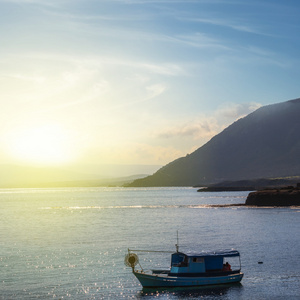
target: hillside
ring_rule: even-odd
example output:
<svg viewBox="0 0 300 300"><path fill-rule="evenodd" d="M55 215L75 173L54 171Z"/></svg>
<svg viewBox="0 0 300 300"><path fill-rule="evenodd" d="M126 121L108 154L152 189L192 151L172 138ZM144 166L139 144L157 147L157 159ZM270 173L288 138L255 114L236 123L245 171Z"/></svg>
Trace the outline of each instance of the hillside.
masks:
<svg viewBox="0 0 300 300"><path fill-rule="evenodd" d="M280 188L286 186L292 186L297 184L300 180L300 176L292 176L294 177L272 178L267 178L255 179L232 181L225 181L214 184L209 185L206 187L201 186L198 192L209 192L214 191L212 192L221 191L250 191L274 188Z"/></svg>
<svg viewBox="0 0 300 300"><path fill-rule="evenodd" d="M260 108L243 118L235 122L194 152L189 155L178 159L161 168L154 174L145 178L136 180L129 185L131 186L187 186L204 185L229 180L233 181L238 180L295 176L300 175L300 140L299 136L300 128L300 98L286 102L265 106Z"/></svg>

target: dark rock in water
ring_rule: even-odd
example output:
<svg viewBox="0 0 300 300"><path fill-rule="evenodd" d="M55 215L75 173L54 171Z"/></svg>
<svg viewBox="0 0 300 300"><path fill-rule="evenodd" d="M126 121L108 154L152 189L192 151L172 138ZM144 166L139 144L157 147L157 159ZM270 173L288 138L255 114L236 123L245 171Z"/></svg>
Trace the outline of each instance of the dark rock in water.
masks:
<svg viewBox="0 0 300 300"><path fill-rule="evenodd" d="M233 191L254 191L255 189L255 187L250 187L252 186L246 187L241 187L243 186L237 187L224 187L213 186L209 187L203 188L196 190L199 192L216 192Z"/></svg>
<svg viewBox="0 0 300 300"><path fill-rule="evenodd" d="M298 183L296 187L290 186L284 187L280 189L267 189L249 193L245 203L246 205L263 206L300 206L300 188Z"/></svg>

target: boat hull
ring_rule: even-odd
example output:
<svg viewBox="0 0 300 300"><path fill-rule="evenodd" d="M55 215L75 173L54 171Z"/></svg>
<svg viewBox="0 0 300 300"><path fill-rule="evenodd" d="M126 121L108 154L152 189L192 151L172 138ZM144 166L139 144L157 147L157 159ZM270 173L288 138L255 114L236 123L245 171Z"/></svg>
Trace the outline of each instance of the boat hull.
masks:
<svg viewBox="0 0 300 300"><path fill-rule="evenodd" d="M174 287L197 286L201 286L212 285L225 284L236 283L241 281L243 277L243 273L241 272L223 276L209 277L181 277L165 275L155 274L148 274L141 272L134 271L134 274L139 281L143 287Z"/></svg>

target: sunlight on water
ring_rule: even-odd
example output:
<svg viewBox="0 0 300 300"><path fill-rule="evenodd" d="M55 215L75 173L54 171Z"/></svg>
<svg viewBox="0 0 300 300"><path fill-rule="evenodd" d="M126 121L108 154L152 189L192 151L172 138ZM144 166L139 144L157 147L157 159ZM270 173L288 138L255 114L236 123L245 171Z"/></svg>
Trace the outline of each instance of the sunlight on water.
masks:
<svg viewBox="0 0 300 300"><path fill-rule="evenodd" d="M145 209L150 208L154 209L165 208L211 208L216 209L220 208L219 206L211 205L146 205L148 206L140 205L136 205L132 206L88 206L64 207L43 207L39 209L58 210L86 210L91 209L89 210L114 209ZM236 207L229 207L227 208L234 209L239 209Z"/></svg>
<svg viewBox="0 0 300 300"><path fill-rule="evenodd" d="M206 299L271 299L278 296L291 298L298 296L300 262L299 251L299 240L294 238L298 235L299 221L299 208L275 208L215 207L215 205L238 204L245 202L247 192L215 193L198 193L193 188L151 188L135 189L113 188L63 188L59 189L0 189L1 250L0 261L0 299L125 299L153 298L168 299L194 299L202 297ZM235 248L241 251L242 259L242 268L245 274L241 285L210 288L163 290L144 290L124 264L124 256L128 248L175 251L176 235L178 229L180 237L180 249L195 251ZM148 268L167 268L171 262L169 254L158 256L140 255L140 261Z"/></svg>

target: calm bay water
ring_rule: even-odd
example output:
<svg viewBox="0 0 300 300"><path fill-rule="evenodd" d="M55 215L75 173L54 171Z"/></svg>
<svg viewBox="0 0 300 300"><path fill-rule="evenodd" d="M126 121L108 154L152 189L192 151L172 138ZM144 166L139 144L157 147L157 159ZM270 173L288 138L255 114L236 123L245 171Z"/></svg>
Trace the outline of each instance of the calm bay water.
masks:
<svg viewBox="0 0 300 300"><path fill-rule="evenodd" d="M62 188L58 189L0 189L0 299L130 299L212 299L300 299L300 270L299 207L287 208L210 207L209 204L225 204L244 203L248 192L199 193L193 188ZM160 250L175 250L176 235L179 230L180 250L209 250L235 248L241 252L242 270L245 275L240 285L206 288L158 290L143 290L129 268L124 265L124 256L129 248ZM169 267L170 254L139 254L142 267Z"/></svg>

